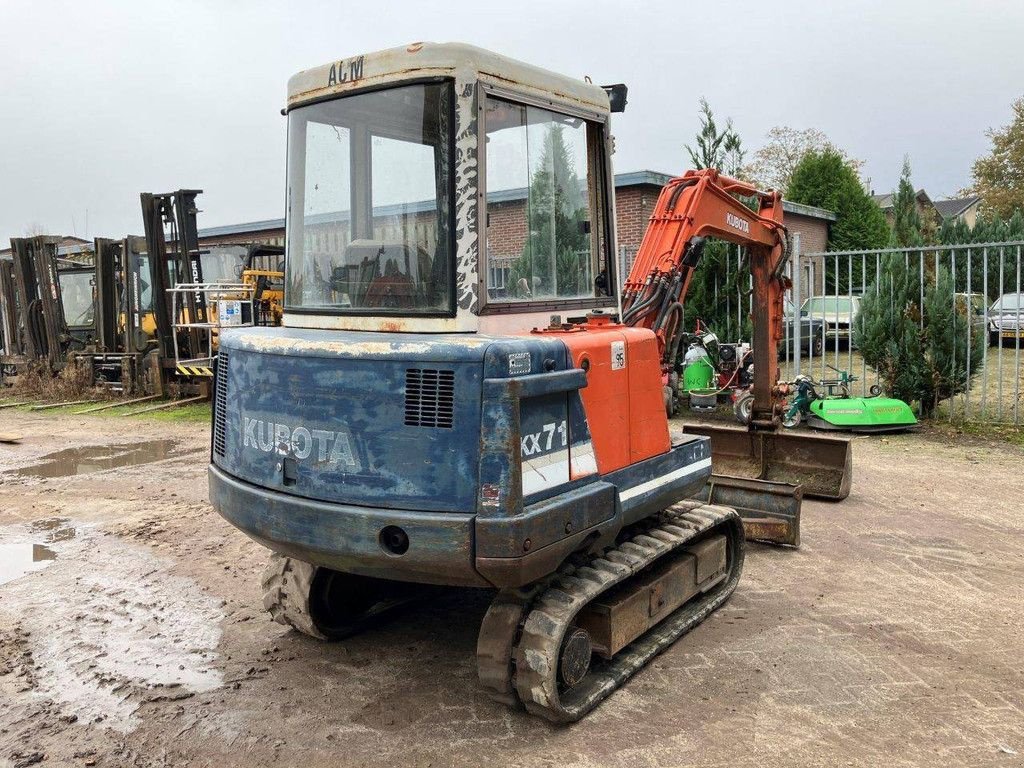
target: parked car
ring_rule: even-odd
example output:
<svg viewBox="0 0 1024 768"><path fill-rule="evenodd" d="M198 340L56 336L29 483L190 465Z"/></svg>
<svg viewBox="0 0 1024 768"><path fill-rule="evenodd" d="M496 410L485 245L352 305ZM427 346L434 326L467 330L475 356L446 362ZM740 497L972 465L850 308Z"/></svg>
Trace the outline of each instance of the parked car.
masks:
<svg viewBox="0 0 1024 768"><path fill-rule="evenodd" d="M823 319L809 317L801 313L800 324L800 348L802 354L812 354L819 357L823 352L827 325ZM785 303L783 341L780 350L780 358L787 356L785 346L788 344L791 351L795 336L796 322L796 312L792 301L787 299Z"/></svg>
<svg viewBox="0 0 1024 768"><path fill-rule="evenodd" d="M859 312L861 297L856 295L848 296L832 296L812 297L805 300L800 309L800 315L814 320L819 319L826 323L825 338L828 346L834 348L843 345L848 345L852 348L856 348L856 344L852 342L852 325Z"/></svg>
<svg viewBox="0 0 1024 768"><path fill-rule="evenodd" d="M996 346L1003 342L1010 341L1024 345L1024 293L1009 293L1003 295L993 303L989 309L989 340L990 346Z"/></svg>

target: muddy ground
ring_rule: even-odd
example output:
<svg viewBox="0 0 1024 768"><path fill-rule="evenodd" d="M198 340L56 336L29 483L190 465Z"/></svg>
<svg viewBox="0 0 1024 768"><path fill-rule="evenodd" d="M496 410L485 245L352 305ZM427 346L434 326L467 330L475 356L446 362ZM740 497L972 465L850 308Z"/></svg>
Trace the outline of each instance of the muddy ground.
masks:
<svg viewBox="0 0 1024 768"><path fill-rule="evenodd" d="M471 591L453 591L368 634L340 644L320 644L272 623L262 611L258 583L266 552L218 518L205 501L206 425L0 411L3 431L24 433L21 445L0 447L0 765L404 765L655 766L1012 765L1024 759L1024 513L1024 450L1002 443L909 436L857 440L855 490L843 505L806 502L800 551L752 546L743 581L727 606L660 657L584 721L572 727L555 727L494 704L476 688L474 657L476 633L489 596Z"/></svg>

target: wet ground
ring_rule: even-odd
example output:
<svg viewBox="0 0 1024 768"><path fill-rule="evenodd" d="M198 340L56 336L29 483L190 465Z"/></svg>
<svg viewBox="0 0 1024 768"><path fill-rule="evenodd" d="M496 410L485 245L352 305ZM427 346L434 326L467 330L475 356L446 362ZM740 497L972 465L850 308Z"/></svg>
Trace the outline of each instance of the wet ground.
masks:
<svg viewBox="0 0 1024 768"><path fill-rule="evenodd" d="M926 435L863 439L855 445L855 490L844 504L805 503L802 549L794 552L753 546L739 590L725 608L673 647L579 725L557 728L491 703L476 687L473 653L488 595L468 590L447 592L380 629L340 644L318 644L267 620L257 586L266 553L214 515L204 499L207 426L4 412L2 429L25 435L21 444L0 447L0 766L57 765L495 765L648 766L1017 765L1024 757L1024 519L1020 513L1024 451L1001 443L934 441Z"/></svg>

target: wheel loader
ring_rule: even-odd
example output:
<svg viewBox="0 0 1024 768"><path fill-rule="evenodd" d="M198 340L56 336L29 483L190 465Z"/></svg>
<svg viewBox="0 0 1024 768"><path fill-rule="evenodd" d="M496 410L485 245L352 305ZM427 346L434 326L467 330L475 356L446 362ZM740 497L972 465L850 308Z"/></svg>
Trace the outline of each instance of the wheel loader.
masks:
<svg viewBox="0 0 1024 768"><path fill-rule="evenodd" d="M275 620L320 639L342 639L401 607L424 584L494 589L479 635L477 654L480 684L496 699L559 723L577 720L728 599L740 579L747 535L771 539L772 525L794 525L802 490L838 498L848 489L849 445L778 433L776 342L780 339L786 246L780 198L707 170L688 173L665 186L632 270L618 286L610 113L625 106L624 86L598 87L463 44L420 44L337 60L291 77L288 89L287 224L283 326L223 331L215 387L209 491L218 513L273 552L263 580L265 606ZM755 401L750 429L721 439L733 464L746 462L747 480L712 475L716 436L671 429L667 414L686 292L708 236L747 245L754 279ZM738 202L738 194L756 199L756 211ZM734 498L747 519L723 502ZM784 485L790 474L808 483Z"/></svg>

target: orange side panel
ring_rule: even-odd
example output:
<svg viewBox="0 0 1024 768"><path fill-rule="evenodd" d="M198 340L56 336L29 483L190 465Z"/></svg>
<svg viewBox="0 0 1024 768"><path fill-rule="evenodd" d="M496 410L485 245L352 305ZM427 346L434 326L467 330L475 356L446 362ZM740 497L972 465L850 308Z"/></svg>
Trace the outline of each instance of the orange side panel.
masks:
<svg viewBox="0 0 1024 768"><path fill-rule="evenodd" d="M627 370L629 374L630 461L634 463L667 452L670 448L670 441L667 414L665 409L659 346L657 338L653 332L642 328L627 327L621 330L627 341L628 355Z"/></svg>
<svg viewBox="0 0 1024 768"><path fill-rule="evenodd" d="M667 419L663 404L660 363L656 336L649 330L615 325L607 328L588 328L584 331L559 334L569 349L575 367L585 368L584 361L588 361L587 387L580 391L590 430L599 473L604 474L668 451L670 447Z"/></svg>

